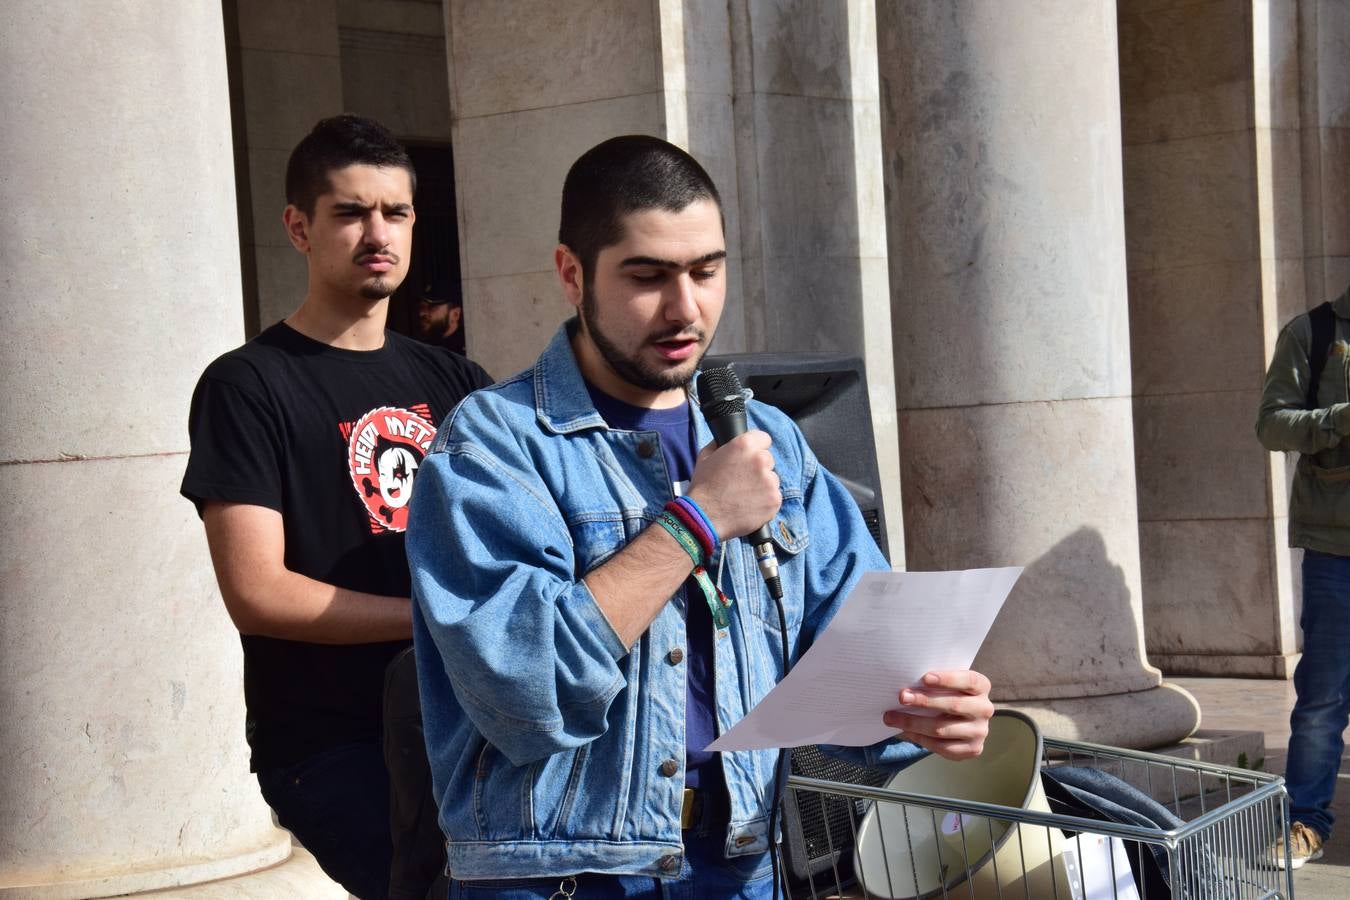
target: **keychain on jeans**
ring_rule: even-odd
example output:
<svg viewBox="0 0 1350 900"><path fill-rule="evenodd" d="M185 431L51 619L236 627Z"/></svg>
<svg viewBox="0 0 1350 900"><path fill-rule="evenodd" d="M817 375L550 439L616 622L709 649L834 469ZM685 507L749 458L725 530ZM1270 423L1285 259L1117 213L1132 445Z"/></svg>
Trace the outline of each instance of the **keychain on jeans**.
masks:
<svg viewBox="0 0 1350 900"><path fill-rule="evenodd" d="M577 886L577 881L576 877L570 876L561 880L557 891L550 895L549 900L569 900L574 896Z"/></svg>

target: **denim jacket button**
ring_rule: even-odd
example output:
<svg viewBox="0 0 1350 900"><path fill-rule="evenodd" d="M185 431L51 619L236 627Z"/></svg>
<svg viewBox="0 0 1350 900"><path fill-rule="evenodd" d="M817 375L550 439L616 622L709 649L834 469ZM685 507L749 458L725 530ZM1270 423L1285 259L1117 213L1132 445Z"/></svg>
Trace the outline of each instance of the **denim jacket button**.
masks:
<svg viewBox="0 0 1350 900"><path fill-rule="evenodd" d="M673 759L668 759L661 763L659 770L662 775L668 777L676 775L679 771L680 767L678 762Z"/></svg>
<svg viewBox="0 0 1350 900"><path fill-rule="evenodd" d="M667 655L668 662L672 665L677 665L683 661L684 654L681 648L676 647L670 650Z"/></svg>
<svg viewBox="0 0 1350 900"><path fill-rule="evenodd" d="M651 458L655 452L655 447L652 441L644 440L637 445L637 452L639 457L645 459Z"/></svg>
<svg viewBox="0 0 1350 900"><path fill-rule="evenodd" d="M672 872L678 869L680 865L680 858L675 855L668 855L661 858L658 863L660 869L665 872Z"/></svg>

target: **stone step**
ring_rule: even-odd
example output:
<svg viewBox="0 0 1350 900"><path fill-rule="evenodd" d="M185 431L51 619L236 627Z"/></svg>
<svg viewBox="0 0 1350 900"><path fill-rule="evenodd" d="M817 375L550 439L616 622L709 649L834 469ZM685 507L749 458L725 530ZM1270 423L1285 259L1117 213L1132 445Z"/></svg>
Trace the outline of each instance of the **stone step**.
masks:
<svg viewBox="0 0 1350 900"><path fill-rule="evenodd" d="M327 877L311 854L301 846L293 844L291 857L279 864L266 869L231 878L196 885L166 889L137 895L156 898L180 898L184 900L297 900L347 900L350 896L347 891Z"/></svg>

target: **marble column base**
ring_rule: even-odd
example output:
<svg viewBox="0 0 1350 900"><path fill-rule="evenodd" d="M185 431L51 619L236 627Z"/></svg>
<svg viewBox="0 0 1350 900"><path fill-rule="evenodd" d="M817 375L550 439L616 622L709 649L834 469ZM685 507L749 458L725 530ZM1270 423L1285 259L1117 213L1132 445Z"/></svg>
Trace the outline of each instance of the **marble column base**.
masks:
<svg viewBox="0 0 1350 900"><path fill-rule="evenodd" d="M1175 744L1193 734L1200 724L1201 712L1198 702L1181 687L1164 682L1160 687L1138 692L1063 699L998 703L999 708L1015 710L1030 716L1039 726L1046 737L1144 750Z"/></svg>
<svg viewBox="0 0 1350 900"><path fill-rule="evenodd" d="M205 860L166 868L148 868L119 873L112 873L55 882L0 887L0 897L4 900L77 900L81 898L114 897L216 881L268 869L285 862L291 855L291 839L289 833L277 829L266 844L231 857Z"/></svg>
<svg viewBox="0 0 1350 900"><path fill-rule="evenodd" d="M1276 654L1181 654L1150 651L1149 658L1151 663L1168 675L1206 677L1233 678L1291 679L1302 653Z"/></svg>

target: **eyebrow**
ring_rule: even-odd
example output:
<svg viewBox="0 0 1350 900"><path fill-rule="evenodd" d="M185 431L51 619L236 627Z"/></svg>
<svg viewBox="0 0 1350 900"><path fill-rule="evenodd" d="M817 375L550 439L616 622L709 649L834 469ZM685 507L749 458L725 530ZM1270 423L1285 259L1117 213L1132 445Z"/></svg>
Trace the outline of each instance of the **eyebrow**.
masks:
<svg viewBox="0 0 1350 900"><path fill-rule="evenodd" d="M695 259L683 262L644 256L635 256L624 259L620 264L620 268L639 266L648 266L669 269L679 269L695 267L727 258L726 250L719 250L704 255Z"/></svg>
<svg viewBox="0 0 1350 900"><path fill-rule="evenodd" d="M340 212L365 212L375 208L375 204L365 204L354 201L333 203L333 210ZM382 206L386 212L409 212L412 208L411 204L401 202Z"/></svg>

